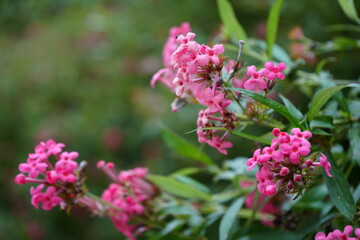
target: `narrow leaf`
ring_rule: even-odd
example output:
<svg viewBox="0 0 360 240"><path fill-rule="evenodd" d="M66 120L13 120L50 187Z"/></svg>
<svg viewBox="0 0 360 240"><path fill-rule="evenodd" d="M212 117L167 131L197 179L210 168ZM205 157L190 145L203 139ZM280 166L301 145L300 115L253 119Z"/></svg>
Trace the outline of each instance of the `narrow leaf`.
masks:
<svg viewBox="0 0 360 240"><path fill-rule="evenodd" d="M271 140L266 139L261 137L256 136L242 132L240 132L232 130L228 130L230 133L236 136L239 136L253 141L263 143L267 145L270 145L271 144Z"/></svg>
<svg viewBox="0 0 360 240"><path fill-rule="evenodd" d="M294 127L297 127L302 128L297 119L281 104L273 100L261 95L251 91L243 89L235 88L226 88L228 89L239 92L263 104L284 116Z"/></svg>
<svg viewBox="0 0 360 240"><path fill-rule="evenodd" d="M354 21L359 24L360 24L360 20L357 13L353 0L338 0L338 2L342 9L349 19L353 20Z"/></svg>
<svg viewBox="0 0 360 240"><path fill-rule="evenodd" d="M228 239L230 231L238 214L239 209L240 210L244 203L245 199L245 197L241 197L233 202L227 210L224 215L220 223L219 235L219 239L221 240L225 240Z"/></svg>
<svg viewBox="0 0 360 240"><path fill-rule="evenodd" d="M269 145L271 144L271 140L256 136L246 133L234 130L231 130L224 127L208 127L204 128L201 129L205 129L220 130L226 131L232 134L233 135L245 138L249 140L251 140L257 142L263 143Z"/></svg>
<svg viewBox="0 0 360 240"><path fill-rule="evenodd" d="M247 37L245 32L243 28L238 21L236 17L233 9L231 5L228 0L217 0L217 3L220 17L227 31L230 35L231 36L237 40L237 41L242 40L246 41Z"/></svg>
<svg viewBox="0 0 360 240"><path fill-rule="evenodd" d="M307 115L307 119L309 122L318 114L320 110L331 97L337 92L344 88L349 87L360 87L360 85L358 84L351 84L347 85L344 85L331 87L323 89L317 92L312 101L310 104L309 111Z"/></svg>
<svg viewBox="0 0 360 240"><path fill-rule="evenodd" d="M348 135L350 142L350 152L351 160L355 161L359 166L360 164L360 124L354 124L349 130Z"/></svg>
<svg viewBox="0 0 360 240"><path fill-rule="evenodd" d="M179 197L190 199L210 200L211 196L209 194L202 191L192 186L178 181L173 178L164 176L154 175L148 175L147 178L161 189L166 192L170 193Z"/></svg>
<svg viewBox="0 0 360 240"><path fill-rule="evenodd" d="M302 120L304 117L302 113L295 107L291 101L281 94L279 96L284 103L286 107L293 116L298 120Z"/></svg>
<svg viewBox="0 0 360 240"><path fill-rule="evenodd" d="M266 38L267 42L267 53L270 59L272 56L272 49L274 44L276 40L276 38L278 27L279 18L281 10L282 4L283 4L283 0L277 0L273 5L270 10L269 16L267 22L267 34Z"/></svg>
<svg viewBox="0 0 360 240"><path fill-rule="evenodd" d="M163 128L162 133L162 135L167 145L176 152L181 155L188 158L199 161L205 164L210 165L215 165L215 163L203 152L170 130L166 128Z"/></svg>
<svg viewBox="0 0 360 240"><path fill-rule="evenodd" d="M351 220L352 220L356 212L356 208L352 194L351 194L349 185L343 174L330 154L326 154L328 159L332 166L331 169L331 173L334 177L328 177L323 171L323 175L325 179L325 182L329 192L331 200L338 210L346 217Z"/></svg>

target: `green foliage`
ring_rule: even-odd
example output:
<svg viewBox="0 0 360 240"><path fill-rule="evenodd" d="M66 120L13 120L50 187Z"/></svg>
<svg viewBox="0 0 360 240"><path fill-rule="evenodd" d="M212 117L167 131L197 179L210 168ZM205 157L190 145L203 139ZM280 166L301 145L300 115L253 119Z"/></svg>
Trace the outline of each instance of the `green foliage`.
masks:
<svg viewBox="0 0 360 240"><path fill-rule="evenodd" d="M179 181L171 177L162 176L158 175L149 175L148 178L151 181L161 189L166 192L168 192L177 196L182 197L188 199L209 200L211 199L211 195L203 191L198 188L188 184L190 182L184 183Z"/></svg>
<svg viewBox="0 0 360 240"><path fill-rule="evenodd" d="M342 214L350 220L353 220L356 210L356 206L354 200L350 191L350 187L342 172L337 165L337 164L333 159L330 154L327 153L328 159L332 166L331 169L331 173L334 177L327 177L325 173L323 173L323 177L325 178L325 182L330 194L331 200L333 203Z"/></svg>
<svg viewBox="0 0 360 240"><path fill-rule="evenodd" d="M237 41L242 40L246 41L247 40L247 36L243 28L238 21L231 5L228 1L229 0L217 0L218 8L220 16L221 19L225 27L228 34Z"/></svg>
<svg viewBox="0 0 360 240"><path fill-rule="evenodd" d="M276 41L277 32L278 28L279 21L283 0L278 0L272 5L267 21L267 34L266 38L267 46L267 53L270 59L272 57L273 47L273 46Z"/></svg>
<svg viewBox="0 0 360 240"><path fill-rule="evenodd" d="M360 18L359 18L356 10L355 5L353 0L338 0L338 2L342 9L349 19L353 20L354 21L359 24L360 24Z"/></svg>
<svg viewBox="0 0 360 240"><path fill-rule="evenodd" d="M236 217L237 219L238 212L244 204L245 198L243 197L240 198L236 199L229 207L225 213L220 223L219 234L219 239L222 240L227 240L229 237L232 226L233 227Z"/></svg>
<svg viewBox="0 0 360 240"><path fill-rule="evenodd" d="M238 92L247 96L270 108L284 116L294 127L297 127L302 128L302 127L299 122L288 110L288 109L279 103L273 100L254 92L244 89L228 88L231 90Z"/></svg>
<svg viewBox="0 0 360 240"><path fill-rule="evenodd" d="M360 87L360 85L358 84L348 84L350 85L336 86L320 90L316 94L312 100L310 104L309 110L307 114L307 120L310 122L320 111L320 110L333 95L342 89L348 87Z"/></svg>
<svg viewBox="0 0 360 240"><path fill-rule="evenodd" d="M189 143L184 139L179 136L170 130L166 128L163 128L162 133L163 137L165 141L168 146L179 154L183 156L191 159L196 160L208 165L215 165L215 163L203 152L200 149Z"/></svg>

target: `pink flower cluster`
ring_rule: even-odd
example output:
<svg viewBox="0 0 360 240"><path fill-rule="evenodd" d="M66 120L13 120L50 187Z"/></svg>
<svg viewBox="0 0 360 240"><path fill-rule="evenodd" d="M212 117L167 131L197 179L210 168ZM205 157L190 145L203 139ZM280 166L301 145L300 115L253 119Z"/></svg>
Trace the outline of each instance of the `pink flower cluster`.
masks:
<svg viewBox="0 0 360 240"><path fill-rule="evenodd" d="M280 71L284 71L286 68L286 64L282 62L275 66L272 62L266 62L264 66L266 68L263 68L258 71L254 65L247 67L247 71L246 75L250 77L244 82L244 88L251 91L258 92L262 90L271 90L275 83L275 78L282 80L285 78L284 74Z"/></svg>
<svg viewBox="0 0 360 240"><path fill-rule="evenodd" d="M355 233L356 237L350 237L354 229L352 226L349 225L345 227L343 232L337 229L332 232L328 233L328 235L322 232L317 233L314 239L315 240L359 240L360 238L360 228L356 228L355 231Z"/></svg>
<svg viewBox="0 0 360 240"><path fill-rule="evenodd" d="M231 130L235 128L235 122L239 121L233 112L229 111L227 108L231 103L231 94L222 86L229 86L228 80L232 80L234 87L239 87L254 91L269 91L275 85L275 79L285 79L283 72L286 68L286 63L280 63L276 66L271 62L266 62L263 69L257 71L255 66L249 66L243 80L238 80L235 76L240 67L240 53L236 62L230 60L227 65L223 65L226 58L222 57L225 47L221 44L216 44L212 47L202 44L197 43L194 39L196 35L192 32L188 23L184 23L179 27L175 27L171 28L169 36L163 50L163 61L165 68L155 73L151 81L152 88L158 80L168 87L175 93L177 97L171 105L174 112L178 111L179 108L188 102L197 102L206 107L199 112L197 123L198 142L203 142L213 147L223 154L227 154L227 148L233 147L231 142L225 140L229 132L219 135L219 130L214 129L210 130L211 127L219 127ZM241 49L244 42L240 42Z"/></svg>
<svg viewBox="0 0 360 240"><path fill-rule="evenodd" d="M114 182L110 184L108 188L102 192L102 199L107 202L111 203L115 207L110 207L108 214L117 229L127 237L132 240L136 239L134 235L140 233L146 229L141 225L130 224L130 221L136 216L142 216L145 211L150 211L145 206L150 199L154 198L156 194L156 187L149 182L145 178L148 171L146 168L137 168L117 173L114 168L114 164L110 162L106 163L103 161L98 161L97 167L103 170Z"/></svg>
<svg viewBox="0 0 360 240"><path fill-rule="evenodd" d="M52 139L41 143L35 147L35 153L29 154L26 163L19 164L19 169L21 173L15 177L15 181L17 184L36 183L41 184L36 187L31 187L30 192L32 197L31 202L34 207L38 208L41 202L43 210L49 210L58 205L62 205L63 208L66 205L60 196L63 192L63 186L69 186L73 184L77 181L76 171L78 167L78 163L74 161L78 156L78 152L62 152L62 148L66 145L62 143L57 143ZM55 166L53 166L49 160L51 156L54 156L56 160ZM46 185L48 187L44 193L42 191Z"/></svg>
<svg viewBox="0 0 360 240"><path fill-rule="evenodd" d="M283 190L288 193L294 193L301 194L303 189L307 189L311 176L310 172L316 167L323 167L329 177L333 177L330 172L331 166L325 155L321 153L319 158L319 162L316 162L316 156L320 154L313 155L309 158L306 158L310 153L311 144L307 139L313 135L308 131L302 131L298 128L293 128L291 131L292 135L285 132L281 132L279 128L274 128L272 133L275 137L272 141L271 146L261 149L257 149L254 153L252 158L247 160L248 171L258 165L260 166L260 170L256 173L256 177L258 180L258 188L259 192L265 195L274 195L280 187Z"/></svg>

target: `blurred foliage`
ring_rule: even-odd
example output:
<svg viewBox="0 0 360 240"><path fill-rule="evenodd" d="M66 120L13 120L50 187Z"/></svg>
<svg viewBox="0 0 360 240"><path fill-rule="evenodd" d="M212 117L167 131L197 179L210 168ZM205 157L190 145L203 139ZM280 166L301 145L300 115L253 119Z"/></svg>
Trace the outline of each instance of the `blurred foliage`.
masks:
<svg viewBox="0 0 360 240"><path fill-rule="evenodd" d="M121 235L114 228L109 219L90 218L83 209L74 209L69 216L59 211L48 212L35 210L29 203L30 197L21 186L16 188L13 179L17 172L18 163L24 161L34 145L40 141L50 138L67 143L66 151L78 151L81 159L89 160L89 188L99 195L108 182L104 175L95 169L96 161L102 159L115 162L122 168L143 165L147 166L155 173L169 173L185 164L176 153L169 151L160 136L162 124L178 132L195 129L196 109L184 108L181 115L171 113L169 105L173 96L163 86L154 90L149 87L150 76L161 67L161 51L170 27L185 21L190 22L199 42L207 42L209 34L215 37L221 27L215 1L200 0L196 1L136 0L103 1L97 0L43 0L37 1L3 0L0 4L0 124L1 128L0 141L0 172L2 176L0 183L0 239L121 239ZM319 60L332 56L337 59L325 65L324 70L330 70L336 79L353 79L359 77L358 61L360 55L359 48L346 50L346 39L360 39L360 32L343 27L335 28L338 24L347 25L352 23L341 10L335 0L328 2L307 0L301 1L284 1L276 42L285 48L290 44L288 33L294 26L301 25L307 37L318 42L325 42L337 38L343 43L343 51L319 54ZM274 1L258 0L235 1L230 1L240 22L249 36L265 39L266 23L269 7ZM230 150L229 159L239 155L248 156L252 148L251 141L241 139L243 149L235 148ZM183 136L196 143L195 133ZM215 149L205 149L212 156L219 156ZM315 69L313 65L306 65L305 69ZM299 94L292 90L294 99ZM26 202L20 196L26 196Z"/></svg>

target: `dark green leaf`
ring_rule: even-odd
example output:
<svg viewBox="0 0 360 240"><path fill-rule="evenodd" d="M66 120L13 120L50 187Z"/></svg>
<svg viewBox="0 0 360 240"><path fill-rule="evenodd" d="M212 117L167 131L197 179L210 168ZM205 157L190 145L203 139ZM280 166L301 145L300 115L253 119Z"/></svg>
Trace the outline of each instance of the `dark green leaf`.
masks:
<svg viewBox="0 0 360 240"><path fill-rule="evenodd" d="M328 152L326 155L328 159L332 166L331 173L334 177L328 177L323 171L323 175L325 179L325 182L329 192L331 200L338 210L346 217L351 220L352 220L356 211L356 207L352 195L350 191L350 187L348 183L343 174L332 157Z"/></svg>
<svg viewBox="0 0 360 240"><path fill-rule="evenodd" d="M267 239L286 240L295 240L301 239L298 235L291 232L287 232L276 230L271 229L267 229L262 231L256 231L254 228L254 230L247 234L246 235L246 236L236 239L239 240L262 240Z"/></svg>
<svg viewBox="0 0 360 240"><path fill-rule="evenodd" d="M270 145L271 143L271 141L267 139L260 137L249 134L242 132L240 132L232 130L228 130L230 133L236 136L239 136L253 141L263 143L267 145Z"/></svg>
<svg viewBox="0 0 360 240"><path fill-rule="evenodd" d="M344 88L349 87L360 87L360 85L358 84L351 84L347 85L344 85L331 87L323 89L317 92L312 101L310 104L309 111L307 115L307 118L309 122L318 114L320 110L331 97L337 92Z"/></svg>
<svg viewBox="0 0 360 240"><path fill-rule="evenodd" d="M163 137L165 141L168 146L179 154L185 157L195 160L199 161L208 165L215 165L215 163L203 152L202 152L197 148L191 144L187 142L182 138L173 132L166 128L163 128L162 133Z"/></svg>
<svg viewBox="0 0 360 240"><path fill-rule="evenodd" d="M233 224L237 217L239 211L243 205L245 200L245 197L240 197L242 198L239 198L232 203L225 213L220 223L219 235L219 239L221 240L225 240L228 239L230 231L233 225Z"/></svg>
<svg viewBox="0 0 360 240"><path fill-rule="evenodd" d="M217 1L219 12L220 17L227 31L230 35L231 36L237 40L237 41L242 40L246 41L247 37L245 32L243 28L238 21L236 17L233 9L231 5L228 1L229 0L217 0Z"/></svg>
<svg viewBox="0 0 360 240"><path fill-rule="evenodd" d="M270 59L272 56L272 49L274 44L276 40L277 31L278 27L279 18L283 1L284 0L277 0L273 5L270 10L269 16L267 22L267 52Z"/></svg>
<svg viewBox="0 0 360 240"><path fill-rule="evenodd" d="M310 127L311 129L316 128L327 128L332 129L334 127L333 124L333 117L326 115L321 115L323 116L318 116L313 119L310 123Z"/></svg>
<svg viewBox="0 0 360 240"><path fill-rule="evenodd" d="M180 182L170 177L155 175L150 175L146 177L161 189L166 192L173 194L177 196L185 198L192 199L210 200L212 198L211 197L208 193L201 191L193 186Z"/></svg>
<svg viewBox="0 0 360 240"><path fill-rule="evenodd" d="M312 129L311 132L313 135L317 135L330 136L334 134L332 134L327 132L321 129Z"/></svg>
<svg viewBox="0 0 360 240"><path fill-rule="evenodd" d="M270 108L279 113L289 120L290 123L295 127L297 127L302 128L297 119L281 104L273 100L256 93L245 89L231 88L226 88L228 89L239 92L265 105Z"/></svg>
<svg viewBox="0 0 360 240"><path fill-rule="evenodd" d="M302 113L293 105L293 103L284 96L281 94L279 94L279 96L284 103L289 112L298 120L302 120L304 117Z"/></svg>
<svg viewBox="0 0 360 240"><path fill-rule="evenodd" d="M338 2L340 5L342 9L347 16L349 18L359 24L360 24L360 20L357 14L357 13L353 0L338 0Z"/></svg>

